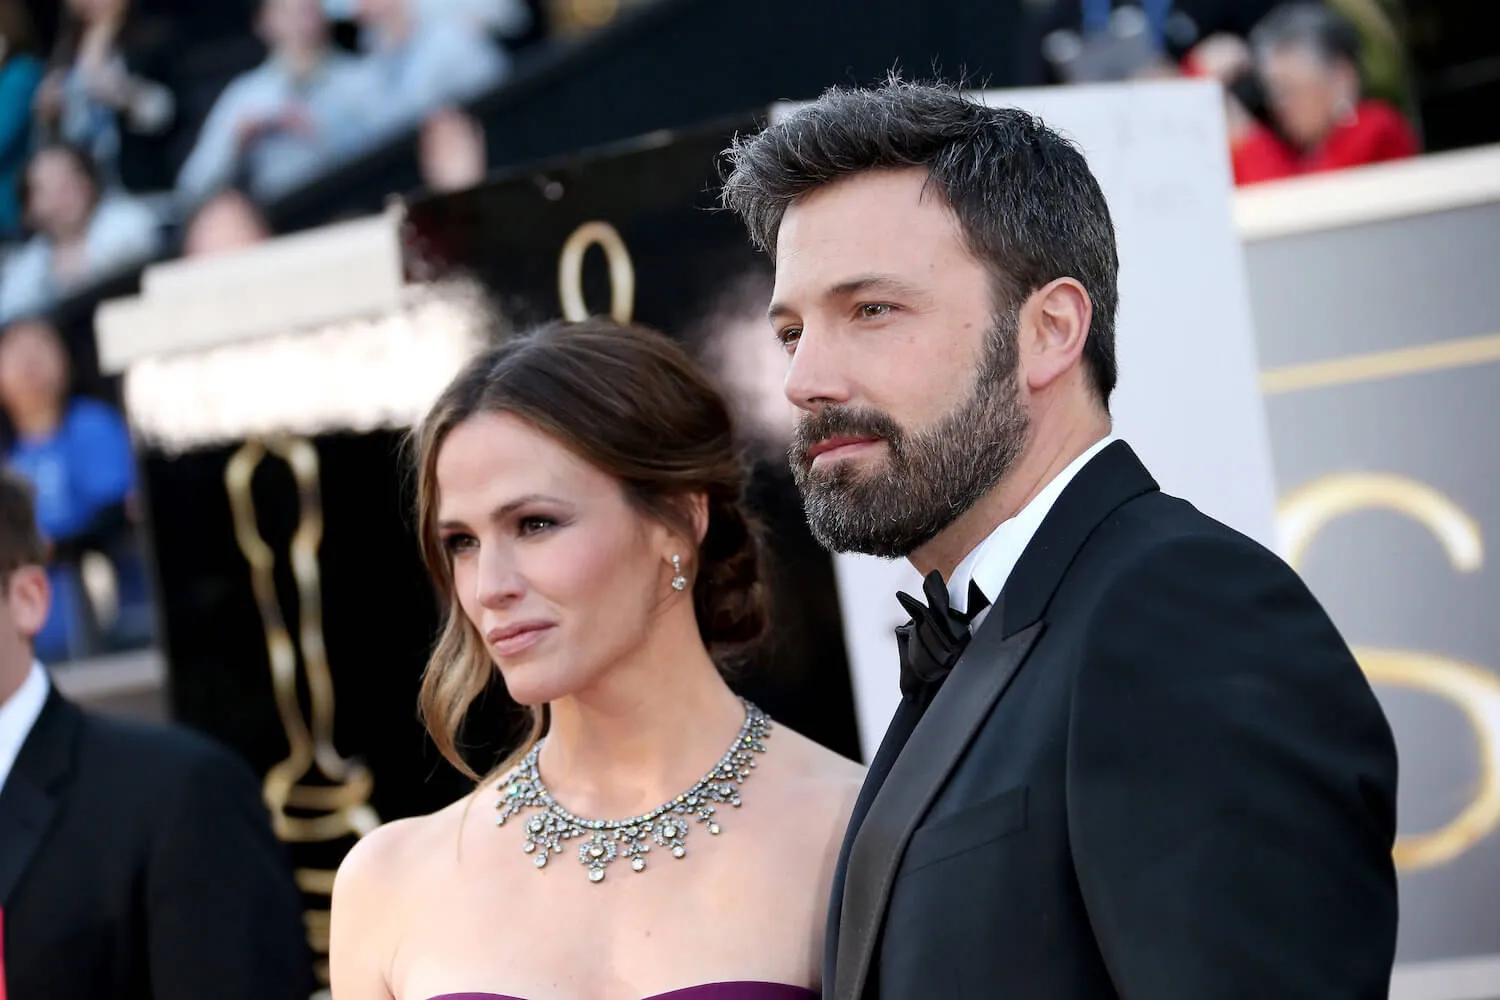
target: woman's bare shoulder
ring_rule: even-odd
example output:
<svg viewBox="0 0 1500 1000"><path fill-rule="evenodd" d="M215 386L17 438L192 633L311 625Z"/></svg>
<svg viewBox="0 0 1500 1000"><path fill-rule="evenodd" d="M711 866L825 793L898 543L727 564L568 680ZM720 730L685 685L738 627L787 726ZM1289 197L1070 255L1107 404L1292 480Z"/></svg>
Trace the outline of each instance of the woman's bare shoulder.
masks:
<svg viewBox="0 0 1500 1000"><path fill-rule="evenodd" d="M794 790L822 803L841 822L847 818L866 774L864 767L779 723L773 732L771 743L779 746L768 746L768 750L781 753L786 763L782 773Z"/></svg>
<svg viewBox="0 0 1500 1000"><path fill-rule="evenodd" d="M477 791L434 813L387 822L359 839L344 857L335 879L335 894L344 898L357 895L368 901L387 899L412 878L419 878L424 870L444 858L443 846L450 856L456 848L467 811L477 795Z"/></svg>

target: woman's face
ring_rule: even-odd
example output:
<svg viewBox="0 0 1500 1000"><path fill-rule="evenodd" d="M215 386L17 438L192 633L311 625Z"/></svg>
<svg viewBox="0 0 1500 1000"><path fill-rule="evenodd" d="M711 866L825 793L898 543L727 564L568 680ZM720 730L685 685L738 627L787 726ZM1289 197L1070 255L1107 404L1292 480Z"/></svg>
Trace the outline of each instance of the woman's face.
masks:
<svg viewBox="0 0 1500 1000"><path fill-rule="evenodd" d="M1325 59L1306 46L1288 45L1270 49L1261 56L1260 65L1270 109L1282 131L1298 147L1309 150L1322 141L1338 122L1340 114L1358 98L1357 74L1352 75L1337 64Z"/></svg>
<svg viewBox="0 0 1500 1000"><path fill-rule="evenodd" d="M528 423L510 414L486 413L454 426L440 447L435 469L438 531L450 559L453 582L460 606L501 672L511 696L524 705L538 705L583 692L609 668L643 647L653 621L670 591L671 555L681 550L665 527L640 513L628 502L621 484Z"/></svg>
<svg viewBox="0 0 1500 1000"><path fill-rule="evenodd" d="M62 403L67 386L68 366L64 349L55 331L40 322L24 321L11 327L0 341L0 403L12 417L21 419L53 411Z"/></svg>

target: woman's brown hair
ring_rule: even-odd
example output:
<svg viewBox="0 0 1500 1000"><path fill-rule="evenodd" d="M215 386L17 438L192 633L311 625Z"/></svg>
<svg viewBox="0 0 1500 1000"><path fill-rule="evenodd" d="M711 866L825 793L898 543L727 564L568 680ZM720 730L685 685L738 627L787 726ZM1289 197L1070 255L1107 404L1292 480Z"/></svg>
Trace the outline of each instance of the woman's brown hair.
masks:
<svg viewBox="0 0 1500 1000"><path fill-rule="evenodd" d="M462 611L453 586L450 560L437 531L436 461L451 429L480 413L505 412L525 420L621 483L631 504L691 540L694 536L691 498L707 497L707 532L683 571L694 579L692 597L700 634L721 670L760 639L768 625L768 605L761 576L761 531L742 503L747 473L736 444L728 404L681 346L654 330L593 318L579 323L555 323L513 338L476 356L447 387L413 435L417 483L416 517L423 556L446 610L444 625L424 674L419 703L423 721L437 748L460 772L479 778L457 748L460 729L470 708L498 674L482 639ZM534 708L530 734L500 770L529 750L546 728L546 712Z"/></svg>

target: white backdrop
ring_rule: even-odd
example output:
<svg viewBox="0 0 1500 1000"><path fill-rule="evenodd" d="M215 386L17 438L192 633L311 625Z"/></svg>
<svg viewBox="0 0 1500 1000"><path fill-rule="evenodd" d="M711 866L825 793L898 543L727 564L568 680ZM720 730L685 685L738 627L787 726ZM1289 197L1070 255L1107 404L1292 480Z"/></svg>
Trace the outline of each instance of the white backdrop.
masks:
<svg viewBox="0 0 1500 1000"><path fill-rule="evenodd" d="M1240 244L1232 222L1231 179L1220 97L1216 84L1191 81L1163 81L1132 84L988 92L980 95L988 105L1025 107L1080 144L1108 199L1118 234L1121 302L1117 331L1120 383L1112 403L1116 431L1130 442L1166 491L1188 499L1205 512L1274 548L1275 493L1267 427L1257 381L1258 369ZM861 740L866 759L872 755L899 700L897 655L892 630L906 618L893 596L898 588L919 595L920 579L905 561L888 562L861 556L839 556L835 562Z"/></svg>

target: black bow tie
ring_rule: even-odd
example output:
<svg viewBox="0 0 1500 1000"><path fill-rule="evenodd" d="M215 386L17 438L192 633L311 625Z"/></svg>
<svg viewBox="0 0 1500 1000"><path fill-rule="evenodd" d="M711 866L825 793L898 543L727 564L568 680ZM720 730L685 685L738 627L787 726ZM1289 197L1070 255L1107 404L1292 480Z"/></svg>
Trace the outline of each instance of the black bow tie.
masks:
<svg viewBox="0 0 1500 1000"><path fill-rule="evenodd" d="M924 579L923 590L929 602L925 604L899 591L896 597L913 619L896 629L901 665L901 689L904 696L927 702L948 675L971 638L970 623L990 602L975 583L970 582L967 612L959 612L950 608L948 590L939 572L933 571Z"/></svg>

